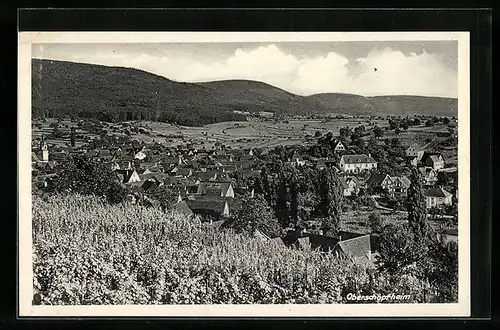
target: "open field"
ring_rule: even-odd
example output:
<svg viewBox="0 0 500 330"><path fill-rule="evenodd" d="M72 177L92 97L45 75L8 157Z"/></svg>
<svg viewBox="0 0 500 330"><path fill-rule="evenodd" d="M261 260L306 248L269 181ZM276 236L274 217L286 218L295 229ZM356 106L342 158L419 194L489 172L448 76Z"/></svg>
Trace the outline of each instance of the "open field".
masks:
<svg viewBox="0 0 500 330"><path fill-rule="evenodd" d="M368 217L373 213L379 213L384 225L391 224L397 224L401 225L407 222L407 212L401 211L388 211L376 210L368 208L342 213L341 230L368 234L371 232L368 224ZM435 228L437 228L441 225L446 222L446 219L438 220L428 219L429 223ZM448 227L452 228L456 229L456 227Z"/></svg>
<svg viewBox="0 0 500 330"><path fill-rule="evenodd" d="M201 127L187 127L158 122L141 122L141 126L152 132L148 135L136 135L135 137L146 142L154 140L161 143L167 143L175 145L190 142L196 145L212 146L217 142L225 144L233 148L264 147L273 147L278 145L303 144L315 143L317 139L312 136L318 131L325 135L328 131L338 136L340 128L348 126L352 128L362 125L368 126L370 120L364 119L332 119L328 121L318 120L299 119L277 122L252 119L246 122L226 122L208 125ZM386 126L386 120L371 120L379 126Z"/></svg>
<svg viewBox="0 0 500 330"><path fill-rule="evenodd" d="M70 132L72 127L76 128L75 135L84 134L86 138L95 139L93 138L98 138L98 135L92 134L78 127L78 123L73 121L67 120L63 120L59 121L52 118L48 118L44 121L37 121L32 123L32 128L31 132L32 136L32 141L39 141L43 135L46 142L50 145L57 146L66 147L70 146ZM54 130L55 129L49 125L59 122L59 130L66 136L58 138L54 138L50 137ZM76 138L76 147L77 147L86 143L80 138Z"/></svg>

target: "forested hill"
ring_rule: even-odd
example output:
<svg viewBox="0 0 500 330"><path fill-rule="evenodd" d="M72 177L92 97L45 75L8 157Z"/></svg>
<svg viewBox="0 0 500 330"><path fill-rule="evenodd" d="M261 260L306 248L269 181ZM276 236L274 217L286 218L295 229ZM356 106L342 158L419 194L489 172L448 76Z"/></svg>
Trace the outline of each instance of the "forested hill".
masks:
<svg viewBox="0 0 500 330"><path fill-rule="evenodd" d="M458 100L454 98L416 96L396 95L368 97L352 94L328 93L310 95L308 98L331 111L349 114L363 115L384 116L388 115L403 116L410 115L445 116L450 117L458 115Z"/></svg>
<svg viewBox="0 0 500 330"><path fill-rule="evenodd" d="M237 80L216 81L205 83L182 83L173 81L160 76L136 69L50 60L32 59L32 77L33 115L58 117L66 115L95 118L105 121L140 120L157 120L192 126L198 126L222 121L245 120L245 116L235 113L234 110L253 112L267 111L276 113L297 114L329 113L382 115L387 114L401 115L406 114L429 114L439 116L456 116L456 100L413 96L374 97L368 98L357 95L331 93L308 96L299 96L267 84L255 81Z"/></svg>

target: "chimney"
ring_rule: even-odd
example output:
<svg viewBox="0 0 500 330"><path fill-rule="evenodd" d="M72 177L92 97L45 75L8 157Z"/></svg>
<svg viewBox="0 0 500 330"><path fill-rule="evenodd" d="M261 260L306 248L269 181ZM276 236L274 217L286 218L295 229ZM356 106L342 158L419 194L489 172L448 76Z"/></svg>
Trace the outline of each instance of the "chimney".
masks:
<svg viewBox="0 0 500 330"><path fill-rule="evenodd" d="M370 260L371 262L372 258L371 250L368 250L367 253L368 260Z"/></svg>
<svg viewBox="0 0 500 330"><path fill-rule="evenodd" d="M339 236L339 241L342 241L342 236Z"/></svg>

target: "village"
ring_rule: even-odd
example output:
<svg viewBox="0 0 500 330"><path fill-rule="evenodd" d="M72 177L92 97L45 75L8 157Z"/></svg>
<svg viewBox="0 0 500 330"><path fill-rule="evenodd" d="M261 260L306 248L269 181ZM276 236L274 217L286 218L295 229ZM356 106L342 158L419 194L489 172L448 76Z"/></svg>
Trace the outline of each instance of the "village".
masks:
<svg viewBox="0 0 500 330"><path fill-rule="evenodd" d="M156 142L146 143L123 137L105 135L84 143L77 141L81 136L74 127L66 135L67 145L50 145L43 135L34 139L32 153L33 191L42 191L49 186L63 164L74 155L84 155L105 165L111 172L115 182L128 189L127 200L132 203L162 204L157 200L152 199L148 193L162 187L172 195L169 207L184 215L222 228L226 220L244 207L240 202L256 197L256 183L266 165L276 160L269 155L284 151L286 164L295 168L321 171L327 168L332 169L339 177L342 187L342 193L346 204L354 204L361 199L365 201L362 209L366 212L404 213L404 202L411 183L410 168L418 169L422 182L426 206L430 218L442 223L455 219L455 223L447 227L445 239L457 241L456 227L458 187L456 183L456 167L449 165L443 154L432 147L432 140L422 144L415 142L400 145L398 139L393 137L389 146L369 135L380 135L375 128L361 135L366 139L347 137L344 131L338 136L317 132L318 144L310 149L292 146L269 148L228 148L220 143L210 148L199 148L189 144L170 146ZM326 235L315 226L289 227L285 229L287 234L277 237L270 237L259 230L254 234L258 237L291 247L303 249L318 249L344 255L358 263L372 265L377 256L377 236L369 230L362 232L340 230L335 237ZM400 164L381 165L388 162L393 164L393 159L382 159L381 154L359 153L360 150L366 150L366 144L377 144L380 150L389 150L396 145L405 152ZM316 148L326 147L328 152L310 152ZM399 166L406 170L390 170Z"/></svg>

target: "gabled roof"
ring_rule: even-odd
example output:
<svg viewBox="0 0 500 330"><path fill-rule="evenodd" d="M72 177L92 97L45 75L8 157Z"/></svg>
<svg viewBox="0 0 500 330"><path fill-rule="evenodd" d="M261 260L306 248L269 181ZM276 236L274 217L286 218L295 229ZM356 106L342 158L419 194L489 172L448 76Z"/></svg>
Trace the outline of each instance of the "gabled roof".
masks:
<svg viewBox="0 0 500 330"><path fill-rule="evenodd" d="M225 206L227 202L224 200L201 200L195 199L197 200L187 200L186 202L190 209L195 213L208 213L221 214L224 212Z"/></svg>
<svg viewBox="0 0 500 330"><path fill-rule="evenodd" d="M385 179L388 178L392 181L392 179L388 174L372 173L366 183L369 184L374 185L378 185L382 184Z"/></svg>
<svg viewBox="0 0 500 330"><path fill-rule="evenodd" d="M193 172L191 168L179 167L175 173L177 174L175 175L186 176L190 176L192 173Z"/></svg>
<svg viewBox="0 0 500 330"><path fill-rule="evenodd" d="M261 230L256 229L253 234L253 237L256 238L264 240L269 240L270 238L265 234L260 231Z"/></svg>
<svg viewBox="0 0 500 330"><path fill-rule="evenodd" d="M443 158L444 159L441 153L433 152L425 152L421 160L421 161L425 163L428 160L430 160L434 162L437 161L439 161L439 157Z"/></svg>
<svg viewBox="0 0 500 330"><path fill-rule="evenodd" d="M200 171L193 174L194 177L198 178L202 181L204 181L212 179L216 179L217 177L218 176L216 171L210 170L205 171L207 172Z"/></svg>
<svg viewBox="0 0 500 330"><path fill-rule="evenodd" d="M413 148L418 151L424 151L427 145L426 144L422 145L418 143L414 142L407 146L406 150L410 148Z"/></svg>
<svg viewBox="0 0 500 330"><path fill-rule="evenodd" d="M426 167L419 167L418 169L421 174L425 176L427 176L431 173L436 172L434 169Z"/></svg>
<svg viewBox="0 0 500 330"><path fill-rule="evenodd" d="M358 183L358 179L357 181L356 177L345 177L343 176L339 178L343 186L343 188L348 188L350 182L354 182L356 186Z"/></svg>
<svg viewBox="0 0 500 330"><path fill-rule="evenodd" d="M193 212L185 201L178 202L180 203L175 204L174 209L175 211L188 217L192 216L194 214Z"/></svg>
<svg viewBox="0 0 500 330"><path fill-rule="evenodd" d="M403 175L403 176L396 177L398 176L391 177L391 179L393 182L400 181L402 185L408 188L411 184L411 182L407 177Z"/></svg>
<svg viewBox="0 0 500 330"><path fill-rule="evenodd" d="M371 157L367 155L363 154L355 154L353 155L342 155L341 160L342 161L343 159L343 162L349 164L368 163L376 163L376 161Z"/></svg>
<svg viewBox="0 0 500 330"><path fill-rule="evenodd" d="M135 170L123 170L119 169L115 171L115 172L122 175L123 177L123 181L121 181L125 183L128 182L131 177L134 173L134 172L137 173Z"/></svg>
<svg viewBox="0 0 500 330"><path fill-rule="evenodd" d="M428 188L423 191L424 196L429 197L440 197L444 198L452 196L452 194L440 187L437 187L433 188Z"/></svg>
<svg viewBox="0 0 500 330"><path fill-rule="evenodd" d="M343 240L338 243L339 248L349 257L354 258L362 257L366 256L368 251L371 251L370 235L365 235L357 237L346 240Z"/></svg>
<svg viewBox="0 0 500 330"><path fill-rule="evenodd" d="M296 159L301 160L302 160L302 156L296 151L295 150L291 158L292 161Z"/></svg>
<svg viewBox="0 0 500 330"><path fill-rule="evenodd" d="M335 141L334 144L334 149L335 149L340 146L344 147L345 149L345 147L341 140L337 140L339 141Z"/></svg>
<svg viewBox="0 0 500 330"><path fill-rule="evenodd" d="M231 185L231 182L225 181L226 182L210 181L202 181L204 182L200 182L200 184L198 187L198 194L208 194L219 191L223 193L221 194L226 194Z"/></svg>

